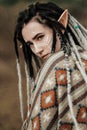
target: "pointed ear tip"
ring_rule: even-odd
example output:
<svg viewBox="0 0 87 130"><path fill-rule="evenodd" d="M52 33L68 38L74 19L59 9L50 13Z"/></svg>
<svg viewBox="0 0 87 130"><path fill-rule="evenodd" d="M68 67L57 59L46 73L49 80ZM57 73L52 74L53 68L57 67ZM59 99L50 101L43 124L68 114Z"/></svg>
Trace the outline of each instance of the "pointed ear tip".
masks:
<svg viewBox="0 0 87 130"><path fill-rule="evenodd" d="M68 9L65 9L65 12L68 13Z"/></svg>

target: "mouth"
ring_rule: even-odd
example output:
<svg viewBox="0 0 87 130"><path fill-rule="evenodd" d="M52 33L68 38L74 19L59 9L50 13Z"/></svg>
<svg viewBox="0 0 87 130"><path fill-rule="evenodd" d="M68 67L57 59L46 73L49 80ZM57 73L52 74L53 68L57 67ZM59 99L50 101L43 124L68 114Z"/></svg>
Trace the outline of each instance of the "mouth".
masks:
<svg viewBox="0 0 87 130"><path fill-rule="evenodd" d="M47 59L50 55L50 53L47 54L42 56L41 58L43 59Z"/></svg>

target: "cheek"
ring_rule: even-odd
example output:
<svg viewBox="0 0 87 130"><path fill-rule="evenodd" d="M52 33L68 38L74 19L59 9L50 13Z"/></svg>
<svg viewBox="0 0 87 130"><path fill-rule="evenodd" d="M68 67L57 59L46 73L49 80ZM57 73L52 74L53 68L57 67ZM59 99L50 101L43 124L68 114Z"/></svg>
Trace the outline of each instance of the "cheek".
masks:
<svg viewBox="0 0 87 130"><path fill-rule="evenodd" d="M52 49L52 44L50 43L51 44L46 44L44 47L44 51L50 53Z"/></svg>
<svg viewBox="0 0 87 130"><path fill-rule="evenodd" d="M44 43L44 48L45 52L51 52L52 46L52 39L48 39L50 40L46 40Z"/></svg>
<svg viewBox="0 0 87 130"><path fill-rule="evenodd" d="M51 48L52 44L53 39L52 35L47 35L44 40L44 45L49 48L50 46Z"/></svg>

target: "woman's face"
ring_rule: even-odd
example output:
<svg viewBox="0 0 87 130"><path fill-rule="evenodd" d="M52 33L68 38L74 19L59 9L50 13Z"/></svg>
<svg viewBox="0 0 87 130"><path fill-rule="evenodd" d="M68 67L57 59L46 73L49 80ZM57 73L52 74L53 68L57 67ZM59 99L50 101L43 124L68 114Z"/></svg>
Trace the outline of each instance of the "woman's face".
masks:
<svg viewBox="0 0 87 130"><path fill-rule="evenodd" d="M53 37L53 33L52 29L47 26L43 24L41 24L35 20L32 19L28 24L25 24L22 30L22 35L26 43L27 44L29 45L34 54L43 59L47 59L51 54L52 47ZM58 38L57 39L58 44L56 44L56 51L60 49L60 42Z"/></svg>

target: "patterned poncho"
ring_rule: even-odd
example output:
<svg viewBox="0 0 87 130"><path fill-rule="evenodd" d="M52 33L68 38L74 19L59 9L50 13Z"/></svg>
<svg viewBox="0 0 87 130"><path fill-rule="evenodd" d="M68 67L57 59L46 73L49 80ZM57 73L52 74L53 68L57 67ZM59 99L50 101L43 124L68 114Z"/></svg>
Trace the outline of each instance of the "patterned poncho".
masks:
<svg viewBox="0 0 87 130"><path fill-rule="evenodd" d="M52 55L46 62L43 66L39 74L38 75L36 82L32 91L31 102L31 107L29 111L29 115L27 119L28 126L27 130L77 130L74 122L72 116L69 105L68 101L67 90L67 83L66 64L65 57L63 52L62 50ZM75 117L79 130L87 130L87 85L84 80L79 70L72 57L73 56L69 56L70 69L71 81L71 85L72 85L70 94L72 99L72 109L74 113L73 117L74 116ZM81 59L85 68L85 69L87 73L87 52L81 50L80 53Z"/></svg>

